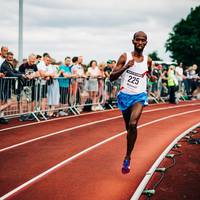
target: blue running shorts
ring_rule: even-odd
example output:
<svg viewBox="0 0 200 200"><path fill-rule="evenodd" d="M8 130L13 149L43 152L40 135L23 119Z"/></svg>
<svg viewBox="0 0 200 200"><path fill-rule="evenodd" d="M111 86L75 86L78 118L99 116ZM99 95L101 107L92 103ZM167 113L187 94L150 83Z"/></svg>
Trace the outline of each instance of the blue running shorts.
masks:
<svg viewBox="0 0 200 200"><path fill-rule="evenodd" d="M120 93L117 96L118 108L122 111L124 111L130 107L132 107L135 103L140 102L143 106L148 105L148 98L147 93L144 92L139 94L127 94L122 92L118 92Z"/></svg>

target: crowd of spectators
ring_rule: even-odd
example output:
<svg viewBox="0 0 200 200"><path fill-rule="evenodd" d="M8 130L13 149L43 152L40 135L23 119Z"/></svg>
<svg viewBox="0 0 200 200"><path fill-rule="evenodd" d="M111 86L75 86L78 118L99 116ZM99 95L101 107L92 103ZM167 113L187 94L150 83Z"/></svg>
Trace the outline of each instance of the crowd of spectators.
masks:
<svg viewBox="0 0 200 200"><path fill-rule="evenodd" d="M0 123L7 123L9 120L4 118L4 112L12 104L11 99L13 91L13 82L11 83L9 79L11 77L17 77L18 83L14 90L19 102L20 101L22 90L27 96L27 112L31 113L37 107L39 106L45 118L68 115L68 106L76 105L78 112L80 112L85 108L84 105L91 104L91 110L101 110L103 105L110 101L110 105L113 99L115 99L120 86L120 79L112 83L109 80L109 76L116 64L116 60L109 60L98 64L96 60L91 60L88 66L84 64L83 56L76 56L74 57L66 56L63 62L56 62L48 53L44 53L41 55L30 54L27 59L24 59L22 64L19 64L14 55L8 48L3 46L1 47L0 60ZM159 64L155 62L152 67L153 67L152 73L157 78L155 82L148 82L148 90L149 94L156 98L158 101L165 98L169 100L170 103L177 103L180 98L187 99L193 99L197 98L200 92L200 76L197 65L185 66L181 63L177 66L163 64ZM33 115L26 115L26 119L33 119Z"/></svg>
<svg viewBox="0 0 200 200"><path fill-rule="evenodd" d="M153 95L156 99L160 100L162 98L168 98L169 102L172 103L178 103L178 102L181 98L184 100L196 99L199 98L200 90L200 70L199 70L197 65L195 63L191 66L183 66L183 62L177 65L157 64L156 65L156 61L153 65L153 72L152 70L153 75L157 77L156 81L152 83L150 81L149 84L149 93Z"/></svg>
<svg viewBox="0 0 200 200"><path fill-rule="evenodd" d="M8 77L17 77L18 81L16 94L19 100L22 91L28 94L28 112L32 112L40 102L40 110L44 111L44 117L48 118L53 116L64 115L68 115L68 111L65 107L76 104L78 112L81 112L84 108L84 104L87 103L91 104L91 110L101 110L100 102L104 102L115 94L116 97L116 88L105 82L105 78L109 83L109 76L116 63L114 60L108 60L107 63L102 62L99 65L96 60L91 60L87 66L83 62L83 56L76 56L71 58L70 56L65 57L63 62L57 62L47 53L43 53L42 57L41 55L30 54L27 59L24 59L22 64L18 65L13 53L9 51L7 47L2 47L0 57L0 84L1 88L0 93L1 96L0 101L0 111L1 115L0 119L0 123L7 123L8 120L3 117L4 110L8 109L11 104L11 98L13 90L13 79L9 80ZM28 119L32 119L33 115L27 115ZM105 87L108 88L104 96ZM55 109L59 107L59 112Z"/></svg>

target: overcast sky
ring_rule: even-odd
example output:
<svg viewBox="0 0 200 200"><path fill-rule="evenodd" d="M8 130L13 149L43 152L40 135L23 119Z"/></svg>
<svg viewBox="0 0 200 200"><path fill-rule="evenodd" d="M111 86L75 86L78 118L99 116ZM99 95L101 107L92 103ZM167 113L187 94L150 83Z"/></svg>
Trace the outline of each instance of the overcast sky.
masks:
<svg viewBox="0 0 200 200"><path fill-rule="evenodd" d="M169 54L165 52L164 45L174 25L189 14L191 8L199 5L200 0L108 0L44 0L40 1L32 0L24 0L24 50L23 54L26 58L30 53L41 54L44 52L49 52L51 56L58 61L67 56L74 56L83 55L86 63L93 58L100 62L109 59L117 59L124 52L131 51L133 47L131 41L134 32L141 30L145 31L148 36L148 43L145 52L147 54L157 50L159 57L170 62ZM5 45L18 56L18 0L0 0L0 46Z"/></svg>

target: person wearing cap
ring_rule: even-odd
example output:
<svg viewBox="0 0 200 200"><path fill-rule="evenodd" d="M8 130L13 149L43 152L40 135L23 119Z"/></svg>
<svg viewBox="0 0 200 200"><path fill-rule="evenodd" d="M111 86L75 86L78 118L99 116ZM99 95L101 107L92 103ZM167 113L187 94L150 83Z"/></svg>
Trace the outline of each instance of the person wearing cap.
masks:
<svg viewBox="0 0 200 200"><path fill-rule="evenodd" d="M112 73L112 69L113 63L112 65L112 60L108 60L107 62L107 66L104 68L104 72L106 76L106 77L110 77L111 71Z"/></svg>
<svg viewBox="0 0 200 200"><path fill-rule="evenodd" d="M137 136L137 125L142 112L144 106L148 104L147 93L147 76L153 81L155 80L155 76L151 76L151 68L152 62L151 58L143 54L143 50L147 43L147 35L143 31L139 31L134 34L132 42L134 46L134 51L122 54L118 60L116 67L113 70L110 76L110 80L113 81L117 79L121 76L121 85L120 90L117 97L118 106L122 113L124 119L127 132L127 147L125 156L123 161L122 168L122 173L130 173L130 166L131 154L135 144Z"/></svg>

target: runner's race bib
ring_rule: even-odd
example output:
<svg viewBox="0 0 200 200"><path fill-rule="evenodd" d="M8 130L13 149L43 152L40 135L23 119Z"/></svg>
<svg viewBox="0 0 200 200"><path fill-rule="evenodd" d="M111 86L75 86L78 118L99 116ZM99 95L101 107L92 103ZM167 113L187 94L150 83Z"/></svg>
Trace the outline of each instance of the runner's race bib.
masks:
<svg viewBox="0 0 200 200"><path fill-rule="evenodd" d="M138 91L141 86L141 84L140 83L142 78L143 78L142 74L137 73L129 70L127 70L126 73L124 81L124 88L126 88L130 90Z"/></svg>

